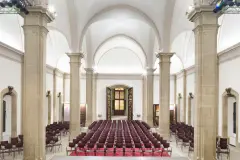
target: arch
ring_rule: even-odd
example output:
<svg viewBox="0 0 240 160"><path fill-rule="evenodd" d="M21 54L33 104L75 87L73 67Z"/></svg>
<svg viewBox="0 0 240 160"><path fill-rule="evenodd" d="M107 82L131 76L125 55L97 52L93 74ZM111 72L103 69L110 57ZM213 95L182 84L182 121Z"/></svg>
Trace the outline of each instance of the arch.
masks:
<svg viewBox="0 0 240 160"><path fill-rule="evenodd" d="M128 9L142 16L146 21L153 29L156 35L158 42L159 46L161 46L161 39L159 31L155 23L147 14L140 10L132 6L124 4L120 5L116 5L105 8L93 15L88 21L84 27L81 33L80 38L80 43L79 50L81 50L83 42L83 39L86 33L88 28L103 14L109 11L116 9Z"/></svg>
<svg viewBox="0 0 240 160"><path fill-rule="evenodd" d="M2 103L5 96L9 95L10 96L11 96L12 105L11 108L11 137L16 137L17 135L17 93L12 86L8 86L8 88L3 89L1 92L0 111L0 117L2 120L3 116L3 103ZM2 134L3 136L2 127L2 123L0 123L0 135L1 135L0 139L2 140Z"/></svg>
<svg viewBox="0 0 240 160"><path fill-rule="evenodd" d="M131 49L124 47L113 47L115 48L111 48L107 50L107 51L103 53L97 62L96 64L95 62L94 65L97 65L104 55L110 51L114 49L125 49L130 51L134 53L138 58L142 65L142 67L146 66L146 61L145 64L141 61L140 57L138 56L136 52ZM94 62L96 61L94 58Z"/></svg>
<svg viewBox="0 0 240 160"><path fill-rule="evenodd" d="M238 139L239 134L238 131L238 121L239 117L238 119L239 113L239 96L238 92L231 88L226 88L224 93L222 95L222 135L223 137L227 137L229 136L228 133L228 98L230 97L234 97L236 100L236 130L236 148L239 148Z"/></svg>
<svg viewBox="0 0 240 160"><path fill-rule="evenodd" d="M132 41L135 43L136 43L137 47L138 45L144 54L146 63L145 61L146 66L147 64L147 56L146 52L140 43L141 42L139 42L134 38L131 36L124 34L119 34L109 37L102 42L97 48L94 52L93 61L94 63L95 57L100 48L105 45L108 41L110 41L115 38L119 37L123 37Z"/></svg>
<svg viewBox="0 0 240 160"><path fill-rule="evenodd" d="M69 44L67 39L63 33L58 31L59 30L50 30L49 34L47 36L46 56L46 63L51 66L55 68L56 68L57 64L58 61L61 56L64 55L70 51Z"/></svg>
<svg viewBox="0 0 240 160"><path fill-rule="evenodd" d="M171 44L171 52L175 52L178 57L181 61L183 65L183 69L186 68L187 68L195 64L195 47L194 49L195 43L195 39L194 34L192 30L185 30L181 32L174 38L174 39Z"/></svg>
<svg viewBox="0 0 240 160"><path fill-rule="evenodd" d="M67 41L69 47L69 49L71 45L70 44L69 38L67 37L65 33L58 28L53 26L48 26L46 27L50 30L48 31L56 31L63 35Z"/></svg>

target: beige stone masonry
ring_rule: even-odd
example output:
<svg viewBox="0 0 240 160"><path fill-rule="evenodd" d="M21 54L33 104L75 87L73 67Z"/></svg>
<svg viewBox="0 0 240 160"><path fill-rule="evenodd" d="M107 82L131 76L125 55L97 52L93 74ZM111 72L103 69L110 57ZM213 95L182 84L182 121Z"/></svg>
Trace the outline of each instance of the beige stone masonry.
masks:
<svg viewBox="0 0 240 160"><path fill-rule="evenodd" d="M93 121L93 90L94 76L93 78L94 74L94 69L92 68L85 68L86 72L86 100L87 104L86 121L86 126L89 126Z"/></svg>
<svg viewBox="0 0 240 160"><path fill-rule="evenodd" d="M144 82L146 86L145 90L146 98L146 105L147 111L146 109L147 117L147 122L152 128L153 126L153 92L154 76L154 72L155 70L151 68L147 68L147 72L146 79Z"/></svg>
<svg viewBox="0 0 240 160"><path fill-rule="evenodd" d="M70 138L69 136L70 140L71 140L77 136L80 132L80 74L81 59L85 56L84 55L83 53L67 53L67 54L70 58Z"/></svg>
<svg viewBox="0 0 240 160"><path fill-rule="evenodd" d="M164 139L169 140L170 136L169 128L170 122L170 60L174 53L158 53L157 56L158 59L159 57L159 96L160 94L159 101L160 110L159 115L159 130L160 134Z"/></svg>
<svg viewBox="0 0 240 160"><path fill-rule="evenodd" d="M195 95L194 99L195 105L194 104L195 109L194 142L194 160L212 160L216 159L216 137L217 135L216 130L217 102L218 78L217 67L218 63L217 56L217 44L218 22L218 15L213 12L213 8L210 6L196 6L194 10L189 14L190 21L194 22L195 27L193 31L194 31L195 35L195 69L196 73L195 78Z"/></svg>
<svg viewBox="0 0 240 160"><path fill-rule="evenodd" d="M47 23L49 23L54 19L47 9L40 6L37 6L28 8L29 14L24 16L24 25L23 27L25 40L24 69L24 81L23 85L24 89L23 100L24 100L23 107L23 124L24 146L24 160L46 160L45 147L45 132L44 115L46 107L45 108L46 91L45 86L46 88L46 40L48 31L47 27Z"/></svg>

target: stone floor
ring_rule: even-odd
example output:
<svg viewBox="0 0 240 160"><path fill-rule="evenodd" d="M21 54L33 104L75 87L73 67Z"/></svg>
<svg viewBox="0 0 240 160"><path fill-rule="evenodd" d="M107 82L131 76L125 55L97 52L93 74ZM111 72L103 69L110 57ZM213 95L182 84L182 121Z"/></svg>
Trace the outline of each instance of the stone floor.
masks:
<svg viewBox="0 0 240 160"><path fill-rule="evenodd" d="M60 150L55 153L49 152L47 152L46 156L47 160L64 160L78 160L76 159L83 160L88 160L97 159L93 157L92 158L84 157L76 157L75 159L72 157L65 157L66 155L66 147L68 144L68 136L66 136L62 138L62 150ZM172 138L170 143L173 151L172 156L171 158L174 160L190 160L192 159L192 155L191 153L189 157L188 155L188 147L185 148L184 147L182 151L180 146L177 147L176 144L175 138ZM231 146L230 151L231 149L230 160L239 160L240 154L240 149L236 149L235 147L232 147ZM4 159L6 160L21 160L23 159L22 155L18 155L13 159L13 157L12 156L8 156L6 155ZM149 160L142 157L138 157L136 158L128 158L127 159L131 160L135 160L139 159L144 160ZM225 155L221 157L220 158L219 160L227 160L226 156ZM119 157L116 159L113 160L122 160L123 158ZM112 157L106 159L106 160L114 159ZM86 131L86 128L83 128L82 131ZM162 159L158 157L157 159L161 160ZM99 160L103 158L98 157ZM154 160L153 156L151 159ZM156 129L152 129L153 131ZM124 159L126 159L126 158L125 156Z"/></svg>

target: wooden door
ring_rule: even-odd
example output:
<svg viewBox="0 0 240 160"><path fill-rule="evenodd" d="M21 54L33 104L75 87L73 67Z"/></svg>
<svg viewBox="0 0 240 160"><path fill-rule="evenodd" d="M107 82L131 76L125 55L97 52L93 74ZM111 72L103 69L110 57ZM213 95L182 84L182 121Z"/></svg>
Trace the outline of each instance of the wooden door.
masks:
<svg viewBox="0 0 240 160"><path fill-rule="evenodd" d="M133 88L129 88L128 91L128 120L133 120Z"/></svg>
<svg viewBox="0 0 240 160"><path fill-rule="evenodd" d="M111 120L111 115L112 101L112 97L111 88L107 87L106 90L106 118L107 120Z"/></svg>

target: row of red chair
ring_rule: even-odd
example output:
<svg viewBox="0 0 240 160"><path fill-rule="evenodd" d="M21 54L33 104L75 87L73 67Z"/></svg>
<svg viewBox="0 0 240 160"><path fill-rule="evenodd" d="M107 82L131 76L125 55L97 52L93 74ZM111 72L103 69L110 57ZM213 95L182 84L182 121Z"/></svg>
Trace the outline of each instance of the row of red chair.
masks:
<svg viewBox="0 0 240 160"><path fill-rule="evenodd" d="M166 153L171 151L169 144L165 141L158 134L159 140L149 131L147 125L139 121L110 121L104 120L106 121L102 121L94 122L94 125L90 127L91 131L86 134L81 134L74 139L69 144L70 150L67 149L67 153L71 152L75 155L98 155L102 153L104 156L111 155L121 154L123 156L128 155L132 156L139 155L155 155L160 156L167 155Z"/></svg>

